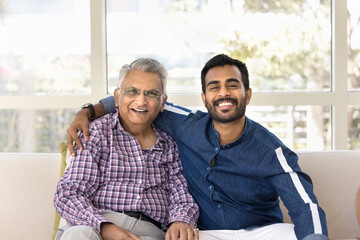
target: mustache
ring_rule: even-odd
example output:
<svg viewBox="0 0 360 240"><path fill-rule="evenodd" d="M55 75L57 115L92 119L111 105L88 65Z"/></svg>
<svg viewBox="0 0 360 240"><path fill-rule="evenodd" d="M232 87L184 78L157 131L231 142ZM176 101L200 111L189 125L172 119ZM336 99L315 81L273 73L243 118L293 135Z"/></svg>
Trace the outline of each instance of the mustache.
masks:
<svg viewBox="0 0 360 240"><path fill-rule="evenodd" d="M213 105L215 106L216 105L220 102L223 101L227 101L232 102L236 105L238 104L238 100L237 99L226 97L228 98L220 98L216 100L213 101Z"/></svg>

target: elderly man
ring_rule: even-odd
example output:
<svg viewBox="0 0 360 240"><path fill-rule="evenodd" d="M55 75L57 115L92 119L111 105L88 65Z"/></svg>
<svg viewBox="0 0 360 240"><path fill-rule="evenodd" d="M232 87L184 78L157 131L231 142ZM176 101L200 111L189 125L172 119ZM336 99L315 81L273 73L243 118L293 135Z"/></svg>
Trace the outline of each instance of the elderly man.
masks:
<svg viewBox="0 0 360 240"><path fill-rule="evenodd" d="M162 229L168 228L166 239L198 239L198 233L195 228L199 212L197 205L188 191L186 182L182 174L182 168L177 146L170 136L156 127L152 123L164 106L167 97L165 92L167 72L163 66L154 59L139 59L128 65L123 66L120 72L118 88L114 92L116 111L94 121L90 125L90 132L89 141L84 141L84 135L79 135L84 147L82 151L77 149L77 155L72 160L57 186L54 202L56 209L70 225L58 231L57 239L105 239L117 239L156 240L165 238L165 233Z"/></svg>

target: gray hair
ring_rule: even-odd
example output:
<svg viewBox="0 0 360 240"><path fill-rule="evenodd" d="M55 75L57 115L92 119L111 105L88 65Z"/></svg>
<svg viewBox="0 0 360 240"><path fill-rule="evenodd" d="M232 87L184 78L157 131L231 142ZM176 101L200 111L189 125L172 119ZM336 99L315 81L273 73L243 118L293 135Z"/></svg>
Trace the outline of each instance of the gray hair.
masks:
<svg viewBox="0 0 360 240"><path fill-rule="evenodd" d="M119 88L120 88L122 83L124 79L130 71L135 69L138 70L146 72L157 73L160 77L163 89L163 95L167 96L166 86L167 84L167 78L168 74L166 68L160 63L156 60L149 58L139 58L131 63L129 66L129 64L125 64L121 69L119 73L118 89Z"/></svg>

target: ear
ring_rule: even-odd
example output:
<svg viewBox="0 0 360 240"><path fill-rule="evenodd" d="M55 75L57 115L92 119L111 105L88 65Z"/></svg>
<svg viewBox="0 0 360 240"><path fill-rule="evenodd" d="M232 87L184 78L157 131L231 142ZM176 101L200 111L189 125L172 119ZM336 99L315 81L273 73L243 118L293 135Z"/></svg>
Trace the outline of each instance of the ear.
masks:
<svg viewBox="0 0 360 240"><path fill-rule="evenodd" d="M115 105L117 107L118 107L119 95L119 89L116 88L114 91Z"/></svg>
<svg viewBox="0 0 360 240"><path fill-rule="evenodd" d="M248 105L250 102L252 95L252 90L250 87L246 92L246 98L247 100L246 104Z"/></svg>
<svg viewBox="0 0 360 240"><path fill-rule="evenodd" d="M202 101L205 107L206 106L206 102L205 104L206 100L205 102L206 98L206 97L204 93L202 91L201 94Z"/></svg>
<svg viewBox="0 0 360 240"><path fill-rule="evenodd" d="M162 97L162 101L161 105L160 112L163 112L164 107L168 97L167 96L163 96L165 97Z"/></svg>

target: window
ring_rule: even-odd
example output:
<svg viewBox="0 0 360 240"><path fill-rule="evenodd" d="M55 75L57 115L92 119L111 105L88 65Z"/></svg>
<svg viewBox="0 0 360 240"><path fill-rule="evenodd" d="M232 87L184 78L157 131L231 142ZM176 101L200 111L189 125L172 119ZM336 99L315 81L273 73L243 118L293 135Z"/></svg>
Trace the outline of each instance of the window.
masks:
<svg viewBox="0 0 360 240"><path fill-rule="evenodd" d="M90 94L90 29L89 6L85 1L36 1L21 1L7 0L1 16L0 41L0 95L10 95L71 94Z"/></svg>
<svg viewBox="0 0 360 240"><path fill-rule="evenodd" d="M140 57L152 56L163 63L169 71L168 90L169 94L192 94L197 100L190 105L201 106L200 95L201 90L200 71L207 60L217 53L225 52L231 56L242 60L247 64L250 75L250 84L257 99L256 93L269 93L270 99L273 93L290 92L315 93L322 92L331 93L331 6L330 1L269 1L198 1L146 1L107 0L108 87L110 94L117 83L118 72L122 65ZM267 127L288 145L295 149L328 150L332 148L331 135L331 108L328 104L321 106L305 106L248 106L248 114ZM299 99L307 95L297 95ZM184 105L180 99L179 104Z"/></svg>
<svg viewBox="0 0 360 240"><path fill-rule="evenodd" d="M89 9L90 5L87 1L59 0L44 1L36 0L31 1L19 0L0 1L0 95L1 99L0 116L0 151L9 152L58 152L58 146L61 141L65 140L66 130L76 111L79 106L70 103L77 99L72 95L90 95L91 91L90 80L90 22Z"/></svg>
<svg viewBox="0 0 360 240"><path fill-rule="evenodd" d="M359 0L298 0L294 1L270 0L117 0L96 1L68 0L34 1L30 4L25 1L6 0L6 4L0 6L0 127L5 130L0 133L0 151L21 152L58 152L58 142L65 140L66 130L75 113L84 102L96 102L105 95L112 94L117 82L118 72L122 65L140 57L152 57L162 62L169 71L168 89L170 102L192 108L203 108L200 96L200 72L205 62L213 55L224 52L245 62L249 69L253 97L247 111L248 116L271 130L287 145L296 150L360 149L359 136L360 69L359 60Z"/></svg>

